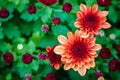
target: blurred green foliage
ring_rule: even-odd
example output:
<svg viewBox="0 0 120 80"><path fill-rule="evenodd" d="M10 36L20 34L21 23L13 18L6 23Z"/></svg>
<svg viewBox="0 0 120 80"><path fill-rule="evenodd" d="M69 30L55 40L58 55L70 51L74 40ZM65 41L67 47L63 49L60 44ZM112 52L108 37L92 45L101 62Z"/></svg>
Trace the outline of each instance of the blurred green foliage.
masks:
<svg viewBox="0 0 120 80"><path fill-rule="evenodd" d="M96 42L102 45L103 49L105 47L110 48L110 49L112 53L112 57L106 60L104 60L99 57L97 57L96 62L96 67L92 69L88 70L87 74L83 77L81 77L78 73L73 71L74 70L64 71L62 67L60 70L56 71L55 72L54 68L49 65L49 61L45 60L40 60L37 55L41 52L46 52L45 49L46 46L51 46L51 47L56 44L59 44L57 40L57 36L61 34L66 36L67 32L70 31L74 32L77 28L74 27L74 23L76 19L76 12L79 11L79 5L80 3L84 3L87 5L92 5L97 3L96 0L59 0L59 2L54 4L50 6L46 6L36 0L0 0L0 9L5 8L9 9L10 15L6 18L0 18L0 80L25 80L25 74L30 73L32 74L32 80L45 80L45 76L50 72L53 72L57 74L58 80L96 80L98 79L94 77L94 72L98 70L100 70L105 78L105 80L120 80L120 75L119 77L120 72L119 71L113 72L109 71L108 64L111 59L116 59L120 60L120 57L116 55L118 54L115 47L120 43L120 0L112 0L112 2L109 6L105 7L98 6L100 10L105 10L109 11L108 19L106 20L113 26L109 29L105 30L103 30L104 34L104 36L98 35L96 38ZM15 58L13 64L9 65L5 64L3 60L2 55L6 52L12 52ZM31 63L27 65L22 62L22 55L27 52L28 52L33 55L34 59L33 59L32 63ZM62 10L62 6L64 2L69 2L71 3L73 7L71 12L67 13ZM35 5L38 11L34 14L29 14L27 11L27 7L32 4ZM52 18L55 18L53 17L58 17L62 20L61 21L60 25L54 25L52 22ZM44 33L41 29L41 28L43 24L45 24L49 25L49 31ZM24 45L23 46L23 49L20 50L16 47L20 44ZM114 34L115 38L111 39L109 35ZM98 50L98 54L100 53Z"/></svg>

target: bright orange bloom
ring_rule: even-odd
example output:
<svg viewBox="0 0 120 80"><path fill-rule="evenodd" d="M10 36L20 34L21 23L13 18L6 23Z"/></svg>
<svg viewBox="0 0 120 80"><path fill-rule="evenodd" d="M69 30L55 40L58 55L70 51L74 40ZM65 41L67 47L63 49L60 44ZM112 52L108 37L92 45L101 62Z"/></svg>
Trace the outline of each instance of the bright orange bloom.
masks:
<svg viewBox="0 0 120 80"><path fill-rule="evenodd" d="M101 76L97 79L100 80L105 80L103 76Z"/></svg>
<svg viewBox="0 0 120 80"><path fill-rule="evenodd" d="M61 56L57 54L55 54L53 50L54 50L55 46L52 48L48 46L47 45L46 49L48 56L46 56L46 59L50 61L50 66L54 66L54 67L57 71L60 67L61 65L62 67Z"/></svg>
<svg viewBox="0 0 120 80"><path fill-rule="evenodd" d="M95 66L95 64L94 59L99 55L96 52L96 50L98 50L102 47L98 44L95 44L95 40L94 36L90 35L86 35L82 33L80 32L82 31L76 30L75 33L76 34L74 34L70 32L67 33L68 37L69 38L67 38L63 36L62 35L58 36L58 39L61 44L60 45L55 47L54 52L57 54L61 55L61 60L63 63L64 65L65 63L64 68L66 70L70 70L68 69L72 68L76 71L78 71L80 75L84 76L86 72L87 69L91 69L90 68Z"/></svg>
<svg viewBox="0 0 120 80"><path fill-rule="evenodd" d="M98 6L96 3L93 7L87 6L83 5L85 4L80 4L81 13L79 10L76 14L77 15L77 19L75 23L73 24L77 27L80 28L81 31L85 33L92 34L98 34L98 32L101 28L105 28L106 29L111 27L111 25L107 22L106 21L106 16L108 15L108 11L102 11L98 10Z"/></svg>

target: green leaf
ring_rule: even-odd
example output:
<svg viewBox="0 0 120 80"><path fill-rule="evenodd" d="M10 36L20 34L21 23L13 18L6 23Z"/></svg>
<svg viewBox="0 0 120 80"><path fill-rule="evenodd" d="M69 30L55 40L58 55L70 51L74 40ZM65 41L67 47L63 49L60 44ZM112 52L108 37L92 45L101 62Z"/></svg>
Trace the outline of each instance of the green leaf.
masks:
<svg viewBox="0 0 120 80"><path fill-rule="evenodd" d="M3 39L4 37L3 33L3 29L1 27L0 30L0 39Z"/></svg>
<svg viewBox="0 0 120 80"><path fill-rule="evenodd" d="M34 60L33 60L31 64L30 64L32 69L36 71L38 70L39 66L39 65L38 61Z"/></svg>
<svg viewBox="0 0 120 80"><path fill-rule="evenodd" d="M12 80L12 74L10 73L6 75L6 80Z"/></svg>
<svg viewBox="0 0 120 80"><path fill-rule="evenodd" d="M39 45L41 48L45 48L47 46L53 47L55 44L58 44L57 38L52 35L47 35L43 37L40 39Z"/></svg>
<svg viewBox="0 0 120 80"><path fill-rule="evenodd" d="M33 53L35 51L35 47L36 47L33 41L31 40L30 40L25 48L25 51L29 53Z"/></svg>
<svg viewBox="0 0 120 80"><path fill-rule="evenodd" d="M3 27L3 31L5 35L6 36L10 39L16 38L20 37L20 30L19 32L18 27L14 26L16 25L10 24L7 26L5 26Z"/></svg>
<svg viewBox="0 0 120 80"><path fill-rule="evenodd" d="M29 0L20 0L18 5L16 6L17 10L21 13L23 10L27 10L27 7L26 9L27 5L25 5L29 3ZM14 2L15 2L15 1L14 0Z"/></svg>
<svg viewBox="0 0 120 80"><path fill-rule="evenodd" d="M59 26L52 26L52 30L54 35L58 36L59 35L66 35L69 30L67 27L62 25L57 25Z"/></svg>
<svg viewBox="0 0 120 80"><path fill-rule="evenodd" d="M114 23L116 23L118 19L118 16L116 11L115 8L111 7L109 7L109 11L108 18ZM112 16L114 17L111 17Z"/></svg>
<svg viewBox="0 0 120 80"><path fill-rule="evenodd" d="M43 23L46 23L50 18L51 20L52 8L45 6L43 8L38 11L40 16L41 16L41 19Z"/></svg>

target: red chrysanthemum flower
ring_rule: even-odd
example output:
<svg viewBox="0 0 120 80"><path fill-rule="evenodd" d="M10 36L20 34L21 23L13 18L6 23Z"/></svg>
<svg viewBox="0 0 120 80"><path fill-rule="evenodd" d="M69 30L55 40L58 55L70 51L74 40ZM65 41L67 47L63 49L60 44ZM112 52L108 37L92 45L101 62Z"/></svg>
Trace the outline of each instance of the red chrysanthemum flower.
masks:
<svg viewBox="0 0 120 80"><path fill-rule="evenodd" d="M14 57L12 53L8 52L7 51L4 55L3 53L3 57L4 61L8 64L11 64L13 61Z"/></svg>
<svg viewBox="0 0 120 80"><path fill-rule="evenodd" d="M28 6L28 10L27 8L28 13L33 14L37 13L36 12L36 7L33 5Z"/></svg>
<svg viewBox="0 0 120 80"><path fill-rule="evenodd" d="M3 18L7 18L8 17L10 13L9 12L6 8L4 8L0 10L0 17Z"/></svg>
<svg viewBox="0 0 120 80"><path fill-rule="evenodd" d="M46 77L46 80L57 80L56 77L57 76L53 73L48 73Z"/></svg>
<svg viewBox="0 0 120 80"><path fill-rule="evenodd" d="M97 0L97 3L101 6L108 6L111 2L113 0Z"/></svg>
<svg viewBox="0 0 120 80"><path fill-rule="evenodd" d="M111 56L111 52L109 48L103 48L100 52L100 57L104 59L106 59L110 57Z"/></svg>
<svg viewBox="0 0 120 80"><path fill-rule="evenodd" d="M83 4L80 5L81 13L80 11L76 13L78 18L77 19L75 23L73 24L77 27L80 28L81 31L85 33L92 34L96 34L94 35L98 34L98 31L102 28L106 28L104 29L109 28L112 26L107 22L106 21L106 17L108 14L108 12L106 11L102 11L98 10L98 6L96 3L93 7L87 6L86 6Z"/></svg>
<svg viewBox="0 0 120 80"><path fill-rule="evenodd" d="M52 19L53 24L57 25L60 24L60 18L56 17Z"/></svg>
<svg viewBox="0 0 120 80"><path fill-rule="evenodd" d="M40 53L39 55L39 59L44 60L46 57L47 56L43 53Z"/></svg>
<svg viewBox="0 0 120 80"><path fill-rule="evenodd" d="M118 70L120 70L120 62L118 62Z"/></svg>
<svg viewBox="0 0 120 80"><path fill-rule="evenodd" d="M46 56L46 59L50 61L50 65L53 66L54 66L54 67L57 71L60 67L61 65L62 67L61 56L56 54L55 54L53 50L54 50L55 46L52 48L51 49L48 45L46 48L46 49L48 56Z"/></svg>
<svg viewBox="0 0 120 80"><path fill-rule="evenodd" d="M22 57L22 61L26 64L28 64L32 62L32 55L28 53L25 53Z"/></svg>
<svg viewBox="0 0 120 80"><path fill-rule="evenodd" d="M38 2L40 2L47 6L49 6L59 1L57 0L38 0Z"/></svg>
<svg viewBox="0 0 120 80"><path fill-rule="evenodd" d="M119 44L116 48L117 51L120 55L120 46Z"/></svg>
<svg viewBox="0 0 120 80"><path fill-rule="evenodd" d="M62 36L63 35L58 36L58 39L61 44L58 46L56 46L54 50L56 54L57 54L61 55L61 59L64 65L64 69L67 70L71 68L72 68L76 71L78 71L80 75L84 76L86 72L87 69L90 69L90 67L94 67L95 66L95 62L94 61L97 56L96 50L98 50L102 47L98 44L95 44L95 40L94 36L90 35L86 35L81 32L82 31L77 30L76 29L75 34L74 36L71 32L68 32L68 40L66 37Z"/></svg>
<svg viewBox="0 0 120 80"><path fill-rule="evenodd" d="M96 78L97 76L97 78L101 76L101 72L100 71L96 71L94 74Z"/></svg>
<svg viewBox="0 0 120 80"><path fill-rule="evenodd" d="M69 12L72 10L72 4L68 2L64 3L64 4L62 8L64 11Z"/></svg>
<svg viewBox="0 0 120 80"><path fill-rule="evenodd" d="M111 71L115 71L118 70L118 65L119 61L115 59L114 59L110 61L109 64L109 68Z"/></svg>

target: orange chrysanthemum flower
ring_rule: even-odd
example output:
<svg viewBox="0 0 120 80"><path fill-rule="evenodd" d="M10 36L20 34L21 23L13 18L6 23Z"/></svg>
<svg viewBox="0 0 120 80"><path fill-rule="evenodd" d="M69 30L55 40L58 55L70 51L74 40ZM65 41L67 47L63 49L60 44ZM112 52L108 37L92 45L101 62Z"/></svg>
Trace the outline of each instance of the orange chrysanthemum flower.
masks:
<svg viewBox="0 0 120 80"><path fill-rule="evenodd" d="M100 80L105 80L103 76L101 76L97 79Z"/></svg>
<svg viewBox="0 0 120 80"><path fill-rule="evenodd" d="M50 66L54 66L54 67L57 71L60 67L61 65L62 67L61 56L59 55L54 53L56 52L52 51L54 50L55 46L52 48L48 46L47 45L46 49L48 56L47 54L46 59L50 61Z"/></svg>
<svg viewBox="0 0 120 80"><path fill-rule="evenodd" d="M77 17L77 19L75 23L74 24L75 26L81 29L81 31L89 34L96 34L94 35L98 34L99 29L103 28L107 29L105 28L109 28L112 26L107 22L106 21L106 16L108 15L108 11L102 11L98 10L98 6L96 3L93 7L87 6L86 6L83 4L80 5L81 12L79 11L76 13Z"/></svg>
<svg viewBox="0 0 120 80"><path fill-rule="evenodd" d="M69 38L67 38L63 36L62 35L58 36L58 39L61 44L60 45L55 47L54 52L57 54L61 55L61 61L66 65L64 65L64 69L67 70L71 68L72 68L76 71L78 71L80 75L84 76L86 72L87 69L90 69L90 67L94 67L95 65L94 59L99 55L96 52L96 50L98 50L102 47L98 44L95 44L95 38L93 36L89 35L85 35L78 30L77 31L76 29L75 34L73 34L70 32L67 33L68 37Z"/></svg>

